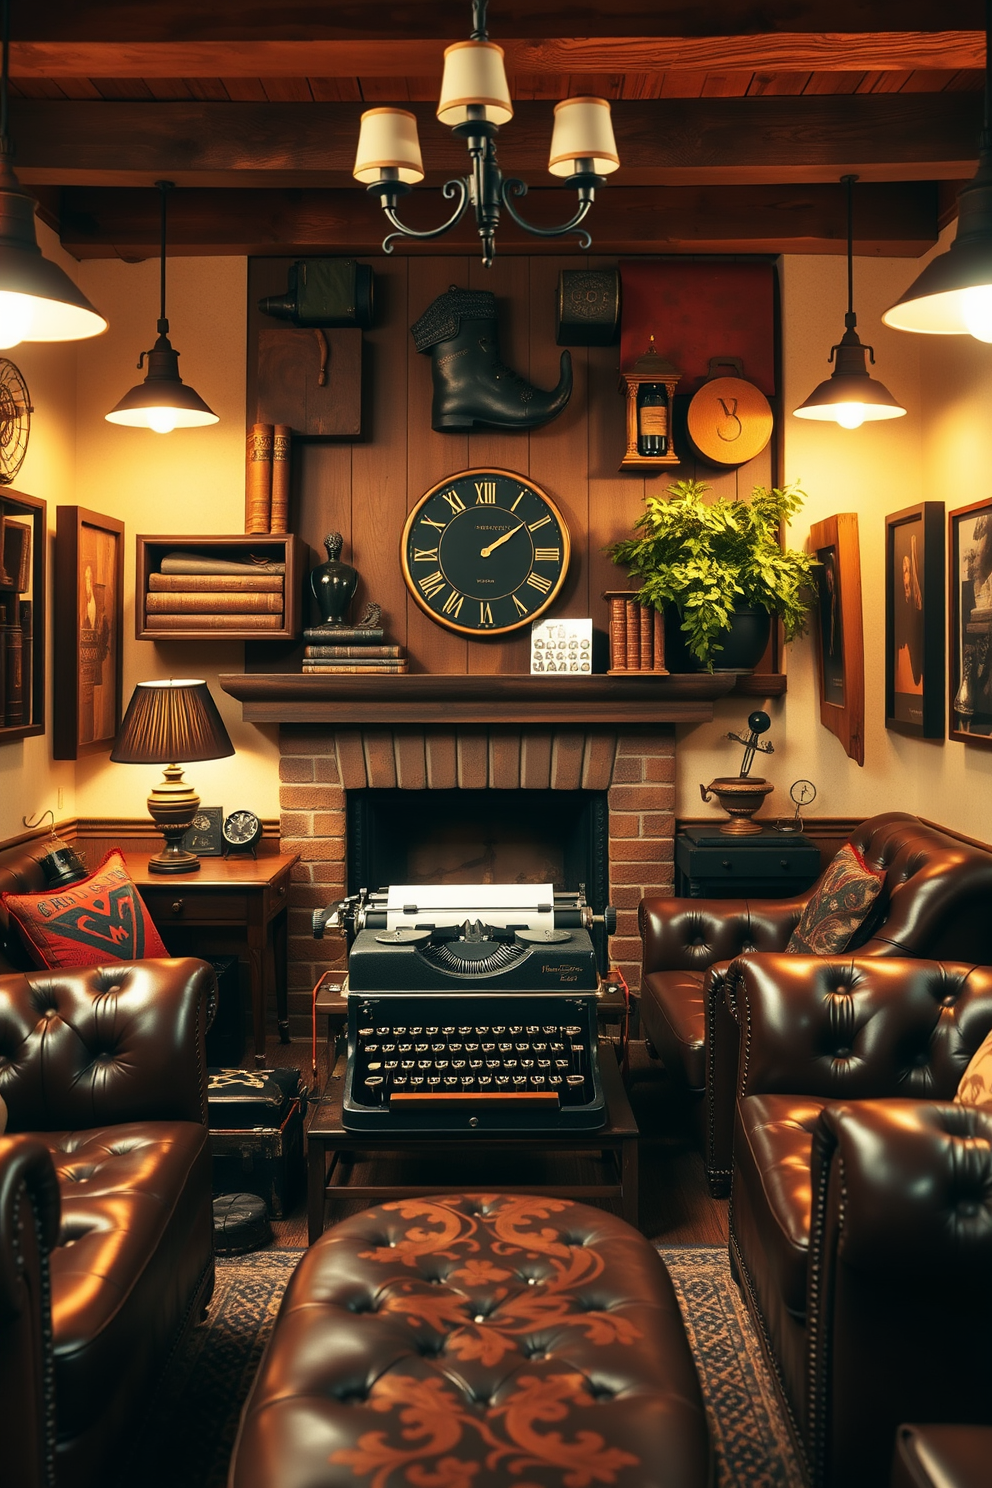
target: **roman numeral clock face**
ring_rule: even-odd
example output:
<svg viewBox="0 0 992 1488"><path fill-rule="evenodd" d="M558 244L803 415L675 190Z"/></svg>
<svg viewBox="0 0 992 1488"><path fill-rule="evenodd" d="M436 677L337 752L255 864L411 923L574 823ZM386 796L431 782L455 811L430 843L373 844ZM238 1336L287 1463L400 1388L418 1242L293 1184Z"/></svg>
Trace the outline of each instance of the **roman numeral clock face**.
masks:
<svg viewBox="0 0 992 1488"><path fill-rule="evenodd" d="M401 559L405 582L419 605L438 623L450 629L471 635L504 633L530 623L550 606L565 580L570 550L568 530L561 514L549 497L530 481L511 472L487 469L466 471L442 481L423 496L408 517L402 538Z"/></svg>

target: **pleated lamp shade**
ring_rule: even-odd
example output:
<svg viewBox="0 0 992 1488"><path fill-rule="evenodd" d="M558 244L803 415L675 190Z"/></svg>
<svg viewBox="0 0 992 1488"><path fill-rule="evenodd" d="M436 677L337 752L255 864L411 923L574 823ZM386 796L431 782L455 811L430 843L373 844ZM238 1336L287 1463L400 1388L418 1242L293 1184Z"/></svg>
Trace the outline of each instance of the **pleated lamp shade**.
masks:
<svg viewBox="0 0 992 1488"><path fill-rule="evenodd" d="M141 682L135 687L110 757L113 762L140 764L167 764L215 759L233 755L235 750L205 680L169 680Z"/></svg>

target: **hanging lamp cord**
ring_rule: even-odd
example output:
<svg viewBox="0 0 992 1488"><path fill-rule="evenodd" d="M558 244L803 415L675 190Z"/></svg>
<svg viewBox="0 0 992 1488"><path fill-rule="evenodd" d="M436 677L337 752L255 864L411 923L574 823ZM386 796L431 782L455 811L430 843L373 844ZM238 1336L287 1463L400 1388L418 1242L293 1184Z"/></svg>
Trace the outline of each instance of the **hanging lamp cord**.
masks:
<svg viewBox="0 0 992 1488"><path fill-rule="evenodd" d="M847 269L848 303L847 312L845 318L845 326L849 329L853 329L856 325L856 317L853 305L853 187L858 177L854 174L848 174L840 178L847 188Z"/></svg>
<svg viewBox="0 0 992 1488"><path fill-rule="evenodd" d="M166 316L166 240L167 218L167 196L174 183L166 180L160 180L155 183L160 191L160 315L157 328L159 335L167 335L169 326Z"/></svg>
<svg viewBox="0 0 992 1488"><path fill-rule="evenodd" d="M2 57L0 57L0 156L7 161L12 153L9 132L9 61L10 39L10 0L3 0L2 7Z"/></svg>

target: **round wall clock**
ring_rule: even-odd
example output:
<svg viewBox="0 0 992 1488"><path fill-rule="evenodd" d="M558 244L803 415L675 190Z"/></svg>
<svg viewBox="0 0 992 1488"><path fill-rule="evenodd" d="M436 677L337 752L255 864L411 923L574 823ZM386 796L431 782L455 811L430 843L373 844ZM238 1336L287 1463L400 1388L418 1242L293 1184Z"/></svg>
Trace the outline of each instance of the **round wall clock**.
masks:
<svg viewBox="0 0 992 1488"><path fill-rule="evenodd" d="M566 522L553 501L531 480L506 470L471 469L446 478L421 497L408 517L402 537L401 560L404 579L417 604L441 626L468 635L500 634L528 625L551 605L565 580L571 547Z"/></svg>

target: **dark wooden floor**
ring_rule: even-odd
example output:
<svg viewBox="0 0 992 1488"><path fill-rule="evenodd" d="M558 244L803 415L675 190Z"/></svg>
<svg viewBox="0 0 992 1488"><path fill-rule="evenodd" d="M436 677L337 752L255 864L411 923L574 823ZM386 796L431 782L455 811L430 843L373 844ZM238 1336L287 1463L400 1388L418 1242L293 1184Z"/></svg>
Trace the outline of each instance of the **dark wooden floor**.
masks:
<svg viewBox="0 0 992 1488"><path fill-rule="evenodd" d="M632 1042L628 1092L641 1135L639 1144L640 1228L652 1240L668 1244L721 1245L727 1242L727 1201L710 1199L706 1187L697 1128L699 1114L671 1084L660 1067L647 1057L643 1043ZM287 1219L274 1222L275 1244L285 1247L301 1247L307 1244L305 1199L303 1195ZM301 1041L285 1045L270 1037L267 1050L271 1064L300 1067L305 1079L310 1082L311 1046ZM563 1165L555 1175L564 1184L578 1171L583 1158L562 1157L549 1160ZM327 1077L326 1053L322 1045L318 1047L319 1082L322 1089ZM488 1187L485 1171L480 1170L476 1187ZM350 1212L343 1205L339 1214Z"/></svg>

